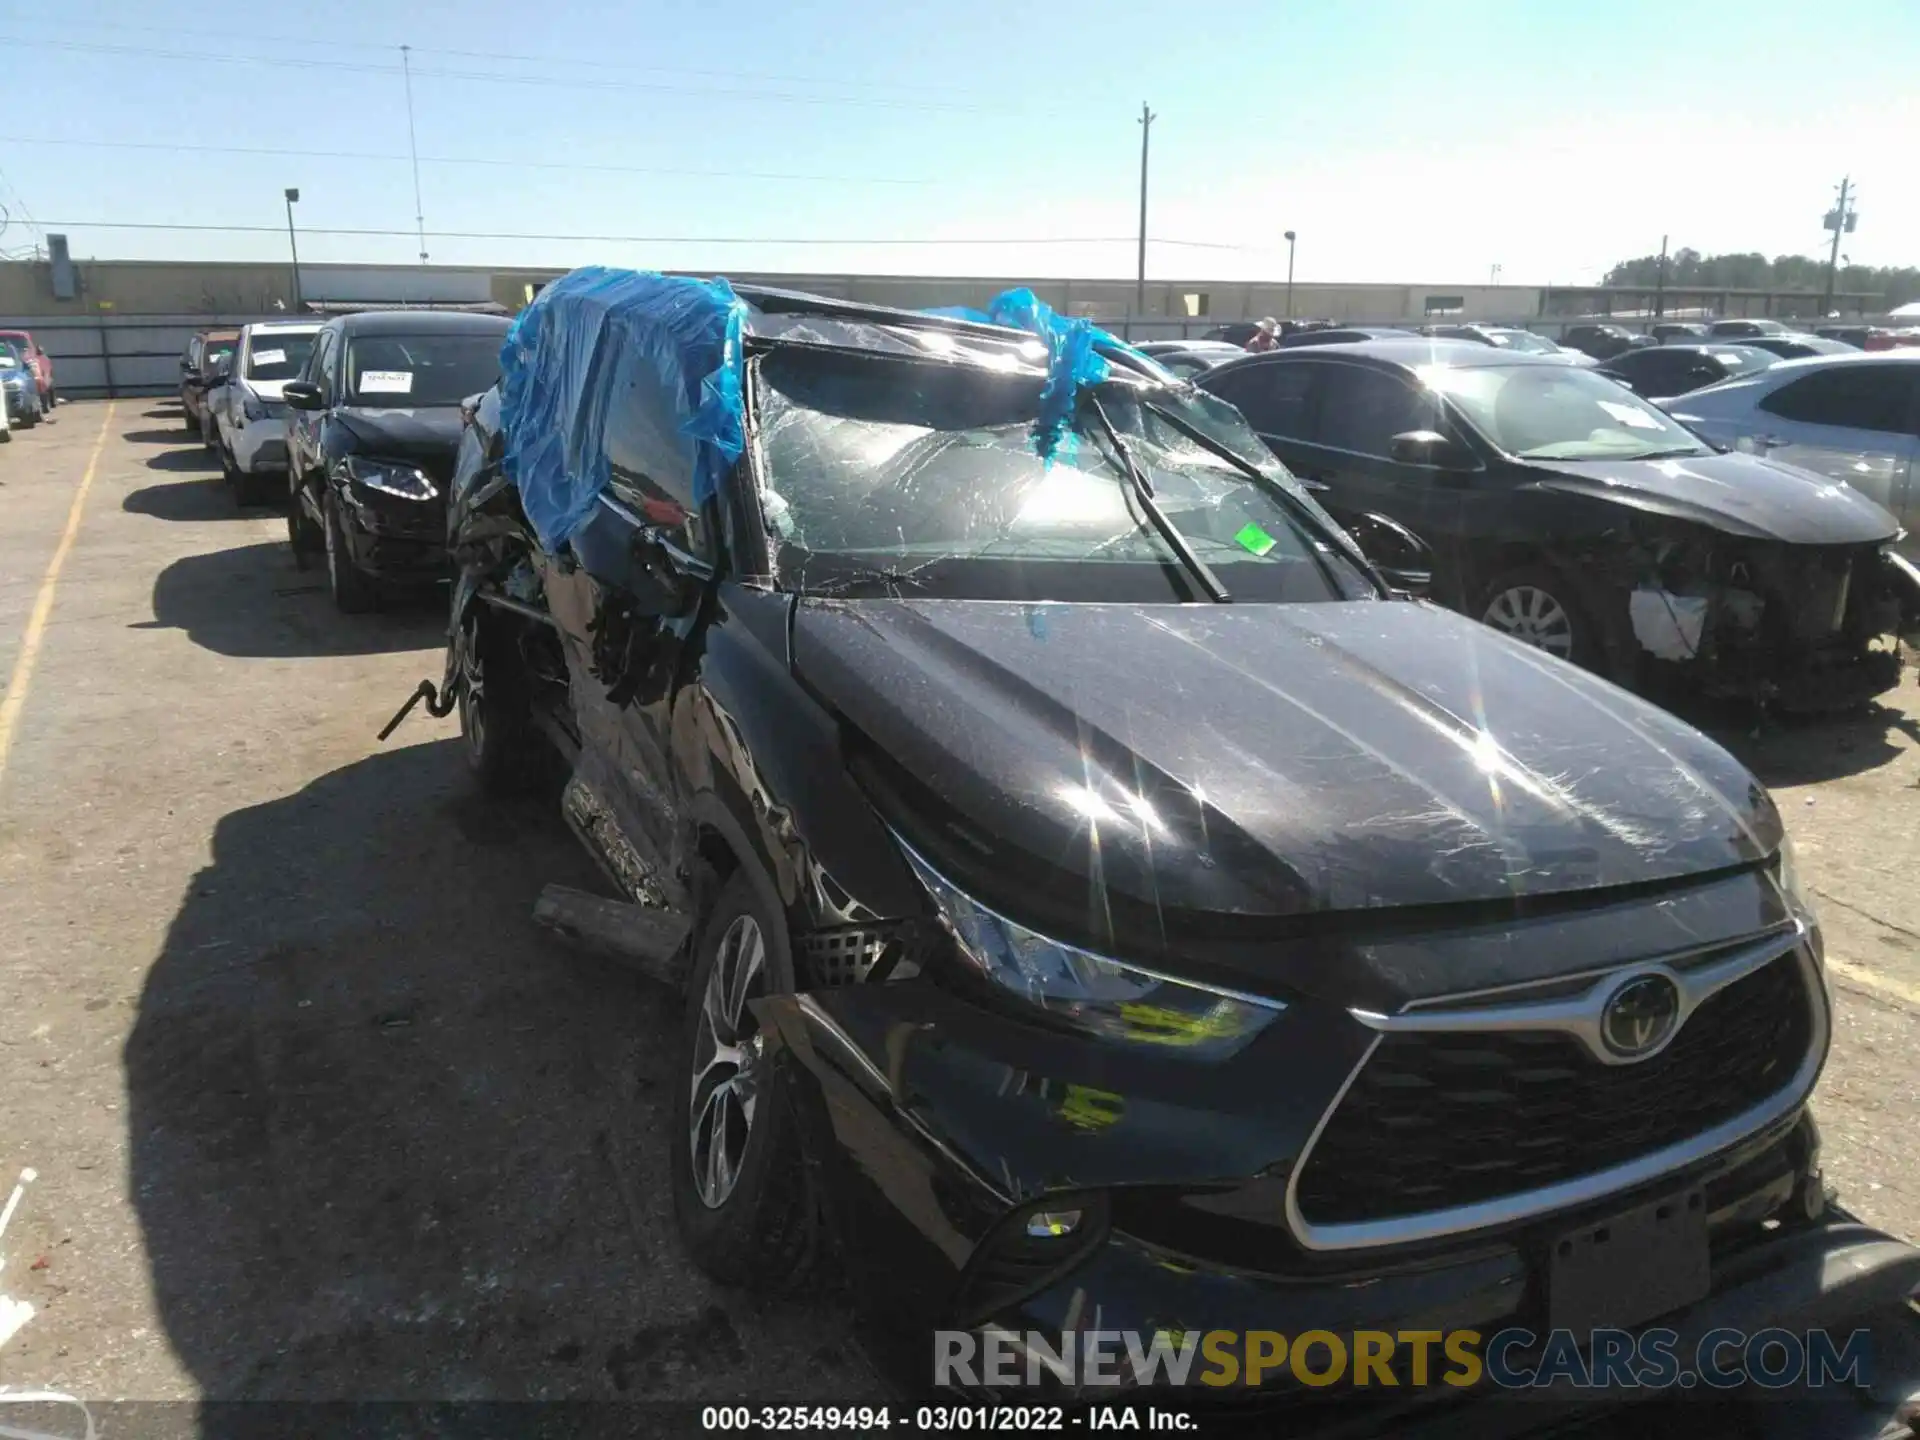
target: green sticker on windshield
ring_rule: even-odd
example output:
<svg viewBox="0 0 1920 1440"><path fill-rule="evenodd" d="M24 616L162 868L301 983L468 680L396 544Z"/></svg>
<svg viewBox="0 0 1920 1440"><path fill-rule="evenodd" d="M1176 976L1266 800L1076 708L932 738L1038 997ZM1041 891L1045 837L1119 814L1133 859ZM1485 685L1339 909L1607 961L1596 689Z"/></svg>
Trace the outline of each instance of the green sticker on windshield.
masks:
<svg viewBox="0 0 1920 1440"><path fill-rule="evenodd" d="M1275 546L1276 540L1257 523L1250 522L1237 532L1234 538L1243 548L1257 556L1263 556Z"/></svg>

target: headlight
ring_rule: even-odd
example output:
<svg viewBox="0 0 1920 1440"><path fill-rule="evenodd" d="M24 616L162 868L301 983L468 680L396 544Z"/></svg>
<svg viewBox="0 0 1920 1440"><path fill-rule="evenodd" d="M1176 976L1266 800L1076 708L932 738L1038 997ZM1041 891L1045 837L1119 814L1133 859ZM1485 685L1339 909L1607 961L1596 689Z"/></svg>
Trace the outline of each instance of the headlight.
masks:
<svg viewBox="0 0 1920 1440"><path fill-rule="evenodd" d="M249 422L257 422L269 418L269 413L265 402L251 389L243 390L242 406L244 418Z"/></svg>
<svg viewBox="0 0 1920 1440"><path fill-rule="evenodd" d="M1099 1037L1219 1060L1235 1053L1280 1016L1284 1003L1179 980L1052 940L1012 923L959 891L903 843L902 850L935 901L963 961L988 980L1054 1016Z"/></svg>
<svg viewBox="0 0 1920 1440"><path fill-rule="evenodd" d="M422 501L436 498L439 493L438 487L422 470L405 462L376 460L350 455L340 462L340 468L352 483L370 489L409 500Z"/></svg>
<svg viewBox="0 0 1920 1440"><path fill-rule="evenodd" d="M1806 888L1799 869L1795 848L1790 837L1783 833L1781 844L1776 859L1775 874L1782 893L1797 916L1811 923L1817 923L1811 892Z"/></svg>

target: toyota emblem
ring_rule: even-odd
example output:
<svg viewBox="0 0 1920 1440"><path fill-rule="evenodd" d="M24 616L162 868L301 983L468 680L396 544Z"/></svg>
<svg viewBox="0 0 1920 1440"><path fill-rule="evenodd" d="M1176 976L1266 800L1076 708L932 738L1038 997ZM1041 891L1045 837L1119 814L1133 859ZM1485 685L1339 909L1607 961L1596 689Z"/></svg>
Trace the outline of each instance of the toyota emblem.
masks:
<svg viewBox="0 0 1920 1440"><path fill-rule="evenodd" d="M1679 1025L1682 998L1674 981L1664 974L1644 974L1622 984L1607 1000L1600 1017L1601 1039L1610 1052L1623 1059L1643 1059L1662 1048Z"/></svg>

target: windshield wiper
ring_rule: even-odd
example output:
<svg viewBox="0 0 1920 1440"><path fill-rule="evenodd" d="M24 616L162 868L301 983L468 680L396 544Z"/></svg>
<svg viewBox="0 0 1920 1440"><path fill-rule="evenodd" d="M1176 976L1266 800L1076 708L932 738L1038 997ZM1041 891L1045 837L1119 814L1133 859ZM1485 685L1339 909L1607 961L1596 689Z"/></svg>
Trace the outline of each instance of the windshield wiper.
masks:
<svg viewBox="0 0 1920 1440"><path fill-rule="evenodd" d="M1143 399L1140 403L1202 449L1230 464L1256 483L1262 491L1285 508L1295 523L1301 525L1332 550L1350 555L1351 537L1329 533L1314 513L1293 494L1253 463L1185 418L1150 400ZM1325 561L1315 553L1314 558L1330 584L1335 582Z"/></svg>
<svg viewBox="0 0 1920 1440"><path fill-rule="evenodd" d="M1194 552L1184 535L1172 523L1158 504L1151 483L1135 461L1127 444L1113 425L1098 397L1088 394L1087 401L1119 459L1121 472L1139 505L1163 539L1176 554L1187 571L1215 603L1230 601L1229 593L1212 569Z"/></svg>

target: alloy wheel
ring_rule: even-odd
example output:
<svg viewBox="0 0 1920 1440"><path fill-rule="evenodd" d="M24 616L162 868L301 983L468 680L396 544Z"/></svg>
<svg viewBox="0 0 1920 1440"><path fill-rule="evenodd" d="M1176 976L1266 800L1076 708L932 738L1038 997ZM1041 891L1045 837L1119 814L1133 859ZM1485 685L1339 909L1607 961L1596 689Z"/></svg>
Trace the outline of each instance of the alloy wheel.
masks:
<svg viewBox="0 0 1920 1440"><path fill-rule="evenodd" d="M472 758L477 762L486 752L486 697L484 668L479 654L480 630L476 620L470 616L463 627L460 663L460 693L459 700L461 727Z"/></svg>
<svg viewBox="0 0 1920 1440"><path fill-rule="evenodd" d="M1490 600L1482 617L1484 623L1530 645L1569 660L1574 652L1574 629L1571 614L1551 593L1536 586L1523 584L1500 591Z"/></svg>
<svg viewBox="0 0 1920 1440"><path fill-rule="evenodd" d="M693 1049L693 1077L689 1106L689 1138L694 1186L703 1204L712 1210L723 1206L736 1187L754 1123L762 1046L747 1000L765 989L766 943L760 927L752 915L739 915L721 938L704 990Z"/></svg>

